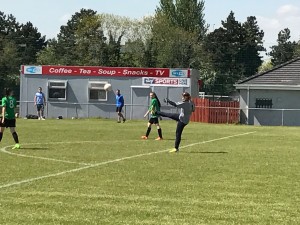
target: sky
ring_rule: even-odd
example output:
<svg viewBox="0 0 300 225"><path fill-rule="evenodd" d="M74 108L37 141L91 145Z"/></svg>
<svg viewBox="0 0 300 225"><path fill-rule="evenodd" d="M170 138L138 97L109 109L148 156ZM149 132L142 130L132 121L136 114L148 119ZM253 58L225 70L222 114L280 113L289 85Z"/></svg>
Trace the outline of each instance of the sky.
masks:
<svg viewBox="0 0 300 225"><path fill-rule="evenodd" d="M99 13L108 13L121 16L125 16L134 19L139 19L145 16L153 15L156 9L159 5L160 0L38 0L0 0L0 11L6 14L11 14L21 23L31 22L38 30L42 35L46 35L46 38L54 38L59 33L61 25L65 25L72 15L79 11L83 8L95 10ZM258 26L265 32L264 41L264 46L269 52L269 47L277 44L278 33L285 28L289 28L291 32L291 41L300 41L300 0L205 0L205 9L204 11L206 23L210 25L210 31L221 26L221 21L226 19L231 11L234 12L236 20L242 23L245 22L248 16L255 16L258 22Z"/></svg>

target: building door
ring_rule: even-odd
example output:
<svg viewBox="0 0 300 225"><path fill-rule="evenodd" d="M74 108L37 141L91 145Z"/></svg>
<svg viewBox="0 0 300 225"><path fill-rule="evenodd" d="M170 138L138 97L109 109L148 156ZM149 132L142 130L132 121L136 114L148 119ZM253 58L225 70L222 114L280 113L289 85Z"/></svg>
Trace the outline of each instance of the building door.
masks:
<svg viewBox="0 0 300 225"><path fill-rule="evenodd" d="M150 100L149 94L152 90L151 87L145 86L131 86L131 100L130 119L143 119L144 114L147 112L149 105L149 98Z"/></svg>

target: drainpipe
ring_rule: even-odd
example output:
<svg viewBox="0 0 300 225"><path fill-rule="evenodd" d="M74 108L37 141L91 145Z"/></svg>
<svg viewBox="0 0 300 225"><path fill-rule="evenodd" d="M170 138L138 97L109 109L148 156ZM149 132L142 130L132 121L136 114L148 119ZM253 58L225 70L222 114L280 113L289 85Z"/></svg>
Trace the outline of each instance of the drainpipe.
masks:
<svg viewBox="0 0 300 225"><path fill-rule="evenodd" d="M247 120L246 123L248 126L249 122L249 109L250 95L250 86L248 86L247 89L247 97L246 112L246 116Z"/></svg>

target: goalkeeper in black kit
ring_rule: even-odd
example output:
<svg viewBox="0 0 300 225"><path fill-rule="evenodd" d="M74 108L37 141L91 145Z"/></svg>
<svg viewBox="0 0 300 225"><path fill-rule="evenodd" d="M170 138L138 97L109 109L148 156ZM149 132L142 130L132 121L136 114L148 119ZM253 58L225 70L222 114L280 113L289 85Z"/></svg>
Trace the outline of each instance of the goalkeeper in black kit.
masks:
<svg viewBox="0 0 300 225"><path fill-rule="evenodd" d="M191 100L191 96L188 92L184 92L183 94L182 92L182 102L180 102L176 103L166 98L164 101L169 104L180 109L180 113L166 113L160 111L156 113L161 116L170 118L177 121L175 147L168 152L170 152L175 153L179 151L179 146L181 141L181 137L184 127L189 123L192 112L194 112L195 108L194 104Z"/></svg>

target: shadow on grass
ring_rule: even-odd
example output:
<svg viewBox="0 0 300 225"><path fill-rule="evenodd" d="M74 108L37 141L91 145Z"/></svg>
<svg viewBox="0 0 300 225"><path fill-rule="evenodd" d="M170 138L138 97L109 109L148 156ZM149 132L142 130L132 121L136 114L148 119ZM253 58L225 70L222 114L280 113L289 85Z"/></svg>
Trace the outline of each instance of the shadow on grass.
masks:
<svg viewBox="0 0 300 225"><path fill-rule="evenodd" d="M184 151L180 151L180 153L184 153L189 154L191 153L196 154L228 154L228 152L220 151L216 152L210 151L190 151L186 152Z"/></svg>
<svg viewBox="0 0 300 225"><path fill-rule="evenodd" d="M175 141L175 138L163 138L163 141ZM151 137L146 140L151 140L149 141L154 140L155 140L155 138L151 138ZM145 139L139 139L143 141ZM184 141L186 139L180 139Z"/></svg>
<svg viewBox="0 0 300 225"><path fill-rule="evenodd" d="M35 150L40 151L45 150L49 150L49 148L47 147L23 147L20 149L25 150Z"/></svg>

